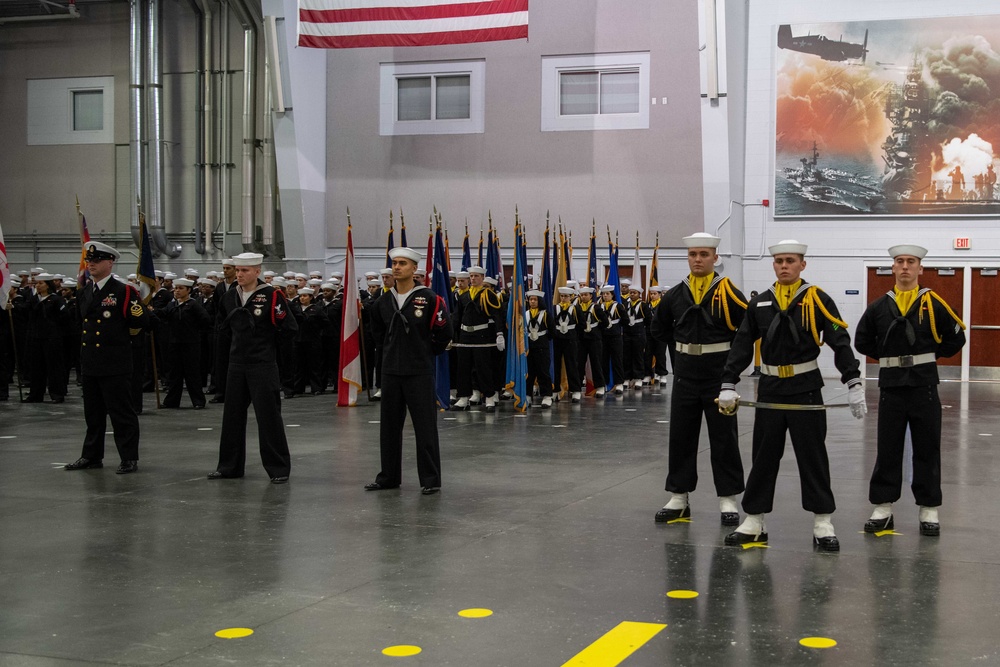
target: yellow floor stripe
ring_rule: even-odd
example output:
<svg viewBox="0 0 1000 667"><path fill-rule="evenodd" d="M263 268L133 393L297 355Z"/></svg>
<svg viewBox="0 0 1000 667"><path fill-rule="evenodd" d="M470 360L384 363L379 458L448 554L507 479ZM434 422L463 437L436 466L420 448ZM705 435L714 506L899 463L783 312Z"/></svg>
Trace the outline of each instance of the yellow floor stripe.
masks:
<svg viewBox="0 0 1000 667"><path fill-rule="evenodd" d="M618 665L667 626L663 624L624 621L615 627L563 665L563 667L613 667Z"/></svg>

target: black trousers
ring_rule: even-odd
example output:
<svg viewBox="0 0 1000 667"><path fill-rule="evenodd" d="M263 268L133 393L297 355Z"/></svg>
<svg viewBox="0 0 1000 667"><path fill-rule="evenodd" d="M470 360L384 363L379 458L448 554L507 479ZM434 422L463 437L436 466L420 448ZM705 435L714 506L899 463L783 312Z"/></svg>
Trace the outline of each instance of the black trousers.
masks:
<svg viewBox="0 0 1000 667"><path fill-rule="evenodd" d="M586 376L586 365L588 360L590 361L593 384L597 388L604 387L606 383L602 360L602 341L600 336L596 336L588 338L586 337L580 339L578 343L578 372L581 383L582 384Z"/></svg>
<svg viewBox="0 0 1000 667"><path fill-rule="evenodd" d="M380 413L380 444L381 470L376 477L376 482L387 487L400 486L402 478L402 434L408 408L413 424L416 441L417 472L421 487L441 487L439 442L437 424L437 405L433 374L421 375L400 375L382 373Z"/></svg>
<svg viewBox="0 0 1000 667"><path fill-rule="evenodd" d="M296 366L293 384L294 392L299 393L305 393L307 385L311 393L319 392L325 389L326 383L322 371L322 363L323 351L318 341L311 341L304 340L296 342Z"/></svg>
<svg viewBox="0 0 1000 667"><path fill-rule="evenodd" d="M29 352L31 356L31 372L28 399L43 401L47 387L50 398L63 398L67 393L64 351L60 341L53 342L40 339L29 343Z"/></svg>
<svg viewBox="0 0 1000 667"><path fill-rule="evenodd" d="M647 335L647 340L644 367L644 377L651 374L655 377L668 375L667 360L667 346L666 342L657 340Z"/></svg>
<svg viewBox="0 0 1000 667"><path fill-rule="evenodd" d="M288 476L290 471L290 456L281 413L280 383L276 364L266 364L251 366L230 364L227 378L220 446L219 462L216 470L228 477L242 477L245 471L246 457L246 429L248 408L252 403L258 426L258 437L261 460L269 477Z"/></svg>
<svg viewBox="0 0 1000 667"><path fill-rule="evenodd" d="M180 349L171 351L169 355L171 372L167 394L163 402L164 407L179 407L184 386L186 385L187 391L193 405L205 406L206 400L201 382L201 370L200 357L196 355L191 355L189 350Z"/></svg>
<svg viewBox="0 0 1000 667"><path fill-rule="evenodd" d="M497 389L494 371L496 348L491 347L475 348L458 348L458 358L459 362L457 396L462 397L471 397L474 386L485 396L491 396ZM490 343L489 340L476 340L470 342L476 344ZM473 380L473 373L475 373L475 384Z"/></svg>
<svg viewBox="0 0 1000 667"><path fill-rule="evenodd" d="M539 392L542 397L551 397L553 392L553 384L551 374L551 364L550 343L547 336L536 343L529 344L527 359L526 391L529 395L533 394L533 388L537 379L539 387Z"/></svg>
<svg viewBox="0 0 1000 667"><path fill-rule="evenodd" d="M81 457L96 461L103 460L105 452L105 436L107 420L110 416L116 446L121 460L138 460L139 430L139 421L131 399L131 375L121 375L101 376L85 375L81 377L86 425L86 432Z"/></svg>
<svg viewBox="0 0 1000 667"><path fill-rule="evenodd" d="M603 334L602 341L603 352L602 359L602 370L606 383L620 384L624 383L626 378L623 366L623 350L622 335L618 333Z"/></svg>
<svg viewBox="0 0 1000 667"><path fill-rule="evenodd" d="M715 401L720 392L721 379L697 380L674 376L671 394L669 448L668 461L669 469L665 485L666 491L674 493L688 493L696 489L698 479L697 462L702 415L704 415L709 437L710 457L716 496L732 496L744 491L744 473L738 443L738 424L736 415L726 416L721 414Z"/></svg>
<svg viewBox="0 0 1000 667"><path fill-rule="evenodd" d="M623 351L623 362L625 378L631 380L639 380L649 373L644 367L646 337L643 333L635 335L623 335L622 339Z"/></svg>
<svg viewBox="0 0 1000 667"><path fill-rule="evenodd" d="M874 504L895 502L901 497L904 444L906 428L910 428L913 450L913 480L911 488L916 503L921 506L936 507L942 504L940 451L941 429L941 405L936 385L917 387L884 387L880 391L877 436L877 458L870 483L869 500Z"/></svg>
<svg viewBox="0 0 1000 667"><path fill-rule="evenodd" d="M830 483L829 463L825 443L827 427L825 410L800 411L757 409L755 417L752 452L752 465L747 481L742 506L749 515L772 512L776 481L785 446L786 433L790 435L799 470L803 510L823 514L833 513L836 507ZM791 395L759 395L757 401L764 402L819 405L823 403L821 391L817 390Z"/></svg>
<svg viewBox="0 0 1000 667"><path fill-rule="evenodd" d="M580 392L581 382L578 366L578 359L577 340L573 338L566 338L552 337L554 370L557 384L561 382L561 365L565 366L568 388L570 392Z"/></svg>

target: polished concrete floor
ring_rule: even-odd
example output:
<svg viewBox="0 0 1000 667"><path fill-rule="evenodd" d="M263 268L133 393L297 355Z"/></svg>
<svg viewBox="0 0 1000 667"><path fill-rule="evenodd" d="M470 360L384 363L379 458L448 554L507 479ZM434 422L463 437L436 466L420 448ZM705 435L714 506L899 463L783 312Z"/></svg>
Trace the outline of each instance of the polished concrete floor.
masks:
<svg viewBox="0 0 1000 667"><path fill-rule="evenodd" d="M942 384L944 412L942 536L920 538L908 488L897 508L896 535L876 537L859 533L868 514L867 477L873 463L877 389L869 382L871 415L861 424L844 408L830 409L828 446L839 508L833 519L842 544L841 554L817 554L811 548L811 517L800 508L798 477L790 446L785 453L768 548L725 548L705 450L701 456L702 485L692 496L692 522L655 525L652 514L664 503L669 388L516 416L508 410L441 414L444 491L432 497L419 494L410 433L405 436L404 486L398 491L364 493L378 468L378 406L336 409L334 396L296 398L283 404L293 456L291 482L280 487L268 483L252 441L247 476L240 480L206 481L216 461L221 409L156 411L147 393L139 474L116 476L113 453L103 470L66 472L59 465L77 459L84 426L78 389L62 405L0 403L0 665L512 665L1000 665L997 634L1000 593L1000 384ZM743 461L748 462L753 411L739 411ZM416 645L422 652L411 657L388 657L383 649ZM799 645L807 637L832 638L837 646L823 649ZM218 639L217 630L252 628L245 638ZM844 402L844 389L830 382L827 401ZM489 609L493 615L469 619L458 614L467 609ZM696 591L697 598L668 597L676 590ZM630 639L611 630L649 630Z"/></svg>

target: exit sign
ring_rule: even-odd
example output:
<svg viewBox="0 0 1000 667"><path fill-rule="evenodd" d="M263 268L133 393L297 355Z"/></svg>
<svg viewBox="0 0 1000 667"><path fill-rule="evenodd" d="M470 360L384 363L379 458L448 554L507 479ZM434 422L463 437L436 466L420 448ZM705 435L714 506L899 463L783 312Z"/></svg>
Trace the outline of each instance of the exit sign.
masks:
<svg viewBox="0 0 1000 667"><path fill-rule="evenodd" d="M970 241L970 237L955 237L954 242L953 249L971 249Z"/></svg>

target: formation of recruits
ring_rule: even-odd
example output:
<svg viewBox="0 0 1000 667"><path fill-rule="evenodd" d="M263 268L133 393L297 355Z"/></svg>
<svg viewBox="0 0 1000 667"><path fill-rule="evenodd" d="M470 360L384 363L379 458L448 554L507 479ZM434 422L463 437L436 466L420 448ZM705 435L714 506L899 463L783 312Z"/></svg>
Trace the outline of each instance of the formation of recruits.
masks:
<svg viewBox="0 0 1000 667"><path fill-rule="evenodd" d="M712 472L722 525L737 527L724 539L727 545L767 544L766 515L771 512L780 463L789 434L799 470L803 509L814 514L813 543L820 551L840 551L831 516L836 510L825 443L826 416L818 358L822 346L830 348L853 415L860 420L868 412L859 361L835 302L821 289L802 280L807 246L791 239L769 247L777 282L748 301L729 279L715 272L719 237L701 233L685 237L690 275L663 295L655 288L646 302L640 289L630 289L622 302L615 301L613 285L603 286L596 301L593 287L559 287L559 302L549 309L540 290L527 291L528 387L537 387L542 409L551 406L556 385L549 368L562 368L570 401L581 401L584 370L589 365L597 397L603 396L607 378L614 378L613 393L666 381L668 356L673 366L666 505L654 515L657 522L670 523L691 517L690 495L697 487L697 454L702 418L707 424ZM868 307L855 334L854 348L879 362L878 454L868 493L874 509L863 530L873 533L894 528L893 504L901 497L904 440L908 430L913 439L913 491L921 535L939 536L941 410L936 359L956 355L965 344L964 324L939 295L918 285L926 249L906 243L889 248L896 286ZM256 262L255 284L267 288L272 326L294 332L294 346L274 337L280 388L289 396L302 391L323 392L337 369L340 317L344 305L339 278L265 272L259 280L260 255L245 254L224 263L222 276L173 278L166 274L149 311L167 332L163 358L171 372L166 407L177 407L185 383L195 407L203 407L207 355L217 392L214 401L226 402L227 354L197 354L198 349L237 347L232 331L222 338L237 298L226 309L225 296L236 285L236 263ZM480 266L455 274L450 295L453 409L462 410L481 402L487 411L496 410L503 383L503 352L506 345L506 296ZM69 321L86 322L84 303L73 309L73 284L40 271L14 287L9 313L26 331L35 351L26 356L32 384L26 401L42 401L46 386L53 401L63 401L74 346L63 338ZM746 480L737 440L738 381L754 358L756 344L761 357L750 470ZM379 310L382 299L397 300L391 268L367 275L368 289L360 295L363 321ZM380 346L368 327L365 334L368 382L380 386ZM211 478L242 476L244 458L216 471ZM273 480L287 481L287 444L283 445L285 462L267 466ZM254 390L241 387L239 399L244 416ZM424 286L423 271L416 269L409 289ZM285 327L278 327L286 306L292 316ZM741 492L745 516L741 523L736 498ZM173 279L173 297L162 296ZM190 297L196 279L201 296Z"/></svg>

